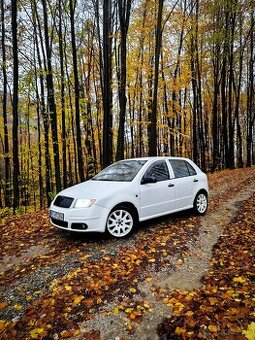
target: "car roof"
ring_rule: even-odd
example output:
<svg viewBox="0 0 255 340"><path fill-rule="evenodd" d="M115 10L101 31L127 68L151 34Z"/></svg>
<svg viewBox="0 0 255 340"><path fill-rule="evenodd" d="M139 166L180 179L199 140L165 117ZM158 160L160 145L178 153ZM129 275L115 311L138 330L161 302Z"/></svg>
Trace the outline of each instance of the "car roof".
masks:
<svg viewBox="0 0 255 340"><path fill-rule="evenodd" d="M143 157L133 158L123 159L126 160L152 160L169 159L176 160L174 159L179 160L190 160L190 159L185 157L181 157L165 156L153 156L151 157Z"/></svg>

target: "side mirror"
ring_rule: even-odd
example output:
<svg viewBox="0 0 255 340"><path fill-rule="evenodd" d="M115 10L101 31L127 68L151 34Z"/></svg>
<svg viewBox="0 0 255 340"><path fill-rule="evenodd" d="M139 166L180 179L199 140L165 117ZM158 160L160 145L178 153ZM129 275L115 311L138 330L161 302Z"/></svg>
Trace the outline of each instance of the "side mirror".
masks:
<svg viewBox="0 0 255 340"><path fill-rule="evenodd" d="M156 177L153 175L144 175L142 179L141 184L143 184L156 183L157 181Z"/></svg>

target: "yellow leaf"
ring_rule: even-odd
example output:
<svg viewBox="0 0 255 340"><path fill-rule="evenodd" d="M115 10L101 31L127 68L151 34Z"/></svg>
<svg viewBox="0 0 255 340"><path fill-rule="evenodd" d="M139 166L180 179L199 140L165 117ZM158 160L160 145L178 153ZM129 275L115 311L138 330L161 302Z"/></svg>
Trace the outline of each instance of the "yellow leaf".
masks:
<svg viewBox="0 0 255 340"><path fill-rule="evenodd" d="M68 285L65 285L65 289L68 291L71 291L72 289L72 287Z"/></svg>
<svg viewBox="0 0 255 340"><path fill-rule="evenodd" d="M133 308L126 308L125 311L128 315L129 314L133 311Z"/></svg>
<svg viewBox="0 0 255 340"><path fill-rule="evenodd" d="M151 283L152 279L151 277L147 277L144 281L149 283L150 281Z"/></svg>
<svg viewBox="0 0 255 340"><path fill-rule="evenodd" d="M119 309L117 307L113 309L113 311L114 315L118 315L119 313Z"/></svg>
<svg viewBox="0 0 255 340"><path fill-rule="evenodd" d="M241 277L236 277L232 279L234 280L232 281L237 282L242 283L242 284L246 282L245 278Z"/></svg>
<svg viewBox="0 0 255 340"><path fill-rule="evenodd" d="M97 298L97 302L96 300L97 304L100 304L102 301L101 297Z"/></svg>
<svg viewBox="0 0 255 340"><path fill-rule="evenodd" d="M76 306L84 299L84 296L80 295L81 296L76 296L74 299L73 305Z"/></svg>
<svg viewBox="0 0 255 340"><path fill-rule="evenodd" d="M40 335L40 334L44 332L44 329L42 328L36 328L30 331L30 336L31 334L32 339L37 339Z"/></svg>
<svg viewBox="0 0 255 340"><path fill-rule="evenodd" d="M181 335L186 333L186 329L181 327L177 327L175 330L175 332L177 335Z"/></svg>
<svg viewBox="0 0 255 340"><path fill-rule="evenodd" d="M20 304L16 304L12 307L14 307L14 309L19 310L19 311L23 309L23 306L19 305Z"/></svg>
<svg viewBox="0 0 255 340"><path fill-rule="evenodd" d="M151 263L155 262L155 260L156 259L152 258L147 261Z"/></svg>
<svg viewBox="0 0 255 340"><path fill-rule="evenodd" d="M209 325L208 328L210 332L215 333L219 330L218 329L216 325Z"/></svg>
<svg viewBox="0 0 255 340"><path fill-rule="evenodd" d="M73 336L79 335L81 332L81 330L80 329L76 329L75 331L74 329Z"/></svg>
<svg viewBox="0 0 255 340"><path fill-rule="evenodd" d="M246 331L242 331L242 332L248 340L255 340L255 322L252 322L252 323L248 325L248 327Z"/></svg>
<svg viewBox="0 0 255 340"><path fill-rule="evenodd" d="M240 311L236 308L232 308L234 307L228 309L228 313L232 315L237 315L239 312Z"/></svg>
<svg viewBox="0 0 255 340"><path fill-rule="evenodd" d="M127 324L126 322L126 327L128 331L132 331L133 329L132 325L130 325L132 324L128 322Z"/></svg>
<svg viewBox="0 0 255 340"><path fill-rule="evenodd" d="M209 299L208 299L210 303L210 305L215 305L219 302L218 301L217 299L213 297L209 297Z"/></svg>
<svg viewBox="0 0 255 340"><path fill-rule="evenodd" d="M91 257L91 255L86 255L80 258L80 259L85 261L87 259Z"/></svg>
<svg viewBox="0 0 255 340"><path fill-rule="evenodd" d="M193 312L189 310L190 311L187 311L185 315L189 317L193 316L194 314L194 312Z"/></svg>
<svg viewBox="0 0 255 340"><path fill-rule="evenodd" d="M129 289L131 293L135 293L136 291L136 289L132 287Z"/></svg>

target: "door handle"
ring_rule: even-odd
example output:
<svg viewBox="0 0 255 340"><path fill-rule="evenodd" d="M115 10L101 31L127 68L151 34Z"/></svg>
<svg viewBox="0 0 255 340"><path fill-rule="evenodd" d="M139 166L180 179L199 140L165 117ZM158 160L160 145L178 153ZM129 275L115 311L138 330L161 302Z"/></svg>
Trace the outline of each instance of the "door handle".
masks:
<svg viewBox="0 0 255 340"><path fill-rule="evenodd" d="M198 179L194 179L193 182L198 182Z"/></svg>
<svg viewBox="0 0 255 340"><path fill-rule="evenodd" d="M174 187L174 184L170 183L169 185L168 183L168 187Z"/></svg>

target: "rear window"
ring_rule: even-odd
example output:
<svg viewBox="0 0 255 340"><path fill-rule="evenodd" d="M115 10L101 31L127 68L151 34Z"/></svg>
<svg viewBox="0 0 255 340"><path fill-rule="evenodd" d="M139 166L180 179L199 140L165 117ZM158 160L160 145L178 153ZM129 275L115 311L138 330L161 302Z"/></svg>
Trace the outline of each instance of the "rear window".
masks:
<svg viewBox="0 0 255 340"><path fill-rule="evenodd" d="M170 163L172 167L175 177L175 178L179 178L191 176L197 175L195 170L192 166L191 164L184 160L169 160Z"/></svg>

